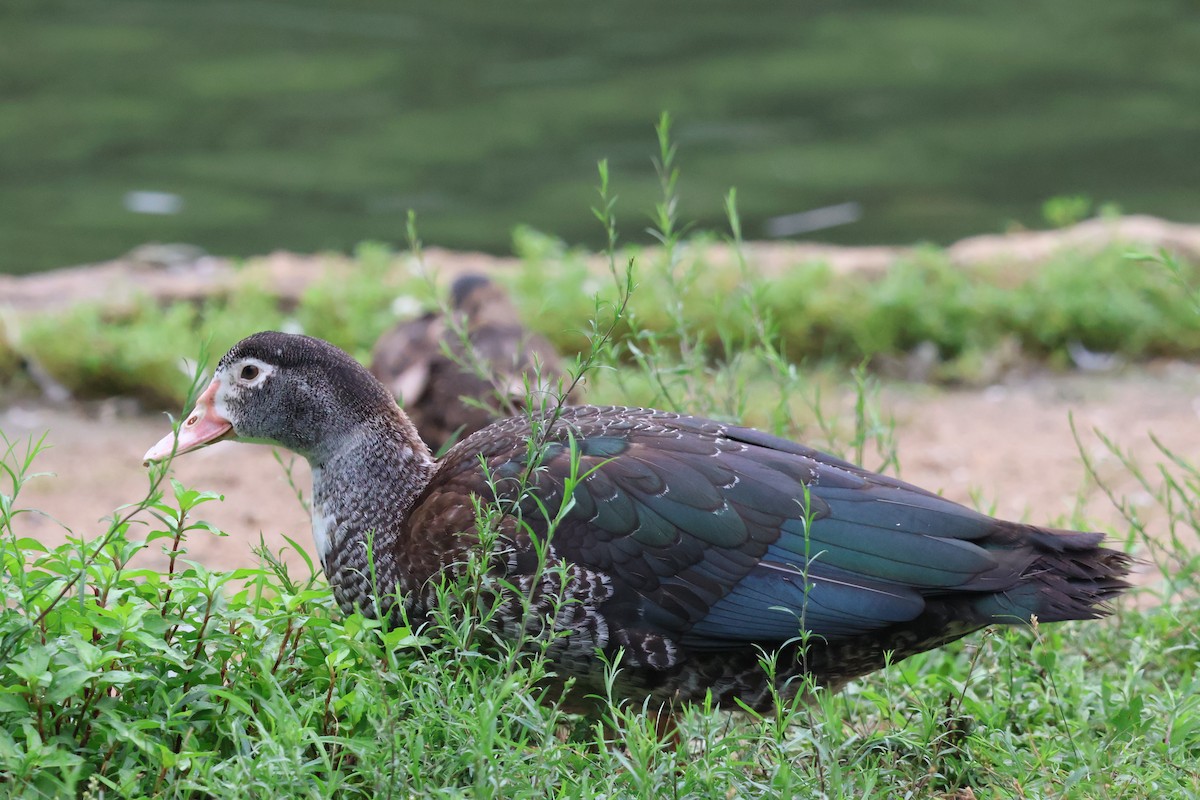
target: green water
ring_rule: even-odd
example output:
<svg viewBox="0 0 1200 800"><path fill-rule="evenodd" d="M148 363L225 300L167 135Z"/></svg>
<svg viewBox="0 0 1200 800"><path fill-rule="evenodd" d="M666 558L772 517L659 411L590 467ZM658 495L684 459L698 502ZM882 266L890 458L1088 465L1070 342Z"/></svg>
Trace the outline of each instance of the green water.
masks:
<svg viewBox="0 0 1200 800"><path fill-rule="evenodd" d="M1081 193L1124 209L1191 221L1200 216L1200 12L1195 1L1017 0L1002 2L585 2L462 3L145 0L0 0L0 272L22 272L113 257L144 241L184 241L223 255L349 247L364 239L402 242L406 209L416 209L422 238L429 244L507 252L513 226L523 222L576 242L597 242L600 229L591 214L597 159L609 158L625 236L638 239L655 196L653 121L664 108L676 117L683 217L719 226L723 192L736 185L748 236L761 236L770 217L848 201L861 204L861 221L813 234L818 239L862 243L935 241L1041 221L1040 203L1055 195ZM149 190L179 196L179 214L133 214L124 203L129 192Z"/></svg>

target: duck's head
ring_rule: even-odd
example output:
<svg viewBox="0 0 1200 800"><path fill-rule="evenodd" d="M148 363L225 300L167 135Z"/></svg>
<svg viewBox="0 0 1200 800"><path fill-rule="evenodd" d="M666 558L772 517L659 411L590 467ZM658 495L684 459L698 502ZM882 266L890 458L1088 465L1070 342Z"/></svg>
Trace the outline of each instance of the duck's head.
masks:
<svg viewBox="0 0 1200 800"><path fill-rule="evenodd" d="M213 378L178 431L164 437L144 455L147 465L227 439L278 444L310 459L319 459L366 422L401 418L392 396L365 368L346 353L324 341L307 336L268 331L252 335L236 344L219 362Z"/></svg>
<svg viewBox="0 0 1200 800"><path fill-rule="evenodd" d="M472 329L489 325L510 325L519 324L517 312L506 290L486 276L475 274L466 274L456 279L451 287L451 304L453 309L464 316Z"/></svg>

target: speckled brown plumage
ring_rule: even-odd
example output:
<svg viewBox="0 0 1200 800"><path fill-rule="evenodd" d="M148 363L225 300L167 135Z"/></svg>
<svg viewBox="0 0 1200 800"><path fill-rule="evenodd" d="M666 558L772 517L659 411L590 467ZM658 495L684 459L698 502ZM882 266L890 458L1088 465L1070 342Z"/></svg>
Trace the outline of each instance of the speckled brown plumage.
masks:
<svg viewBox="0 0 1200 800"><path fill-rule="evenodd" d="M1095 618L1105 613L1104 603L1124 590L1129 558L1099 545L1101 534L1050 530L991 518L913 486L753 429L649 409L574 407L537 425L548 432L532 451L530 421L508 418L471 435L436 462L382 386L345 354L318 340L266 332L240 342L222 361L211 391L215 408L227 411L237 437L275 440L309 458L314 474L313 518L323 564L341 607L386 613L392 601L379 602L367 580L366 540L373 536L376 573L383 593L396 596L415 620L428 611L437 581L458 569L475 543L473 497L508 510L491 573L532 601L532 614L523 614L518 596L504 595L494 623L499 635L516 638L558 632L549 652L561 675L577 678L580 695L600 690L604 659L622 656L618 692L634 700L696 701L711 691L717 704L768 708L773 688L788 697L804 673L830 687L991 624ZM775 686L769 684L759 661L763 650L779 652ZM544 541L550 570L539 570L534 543ZM551 536L547 516L567 508ZM809 633L806 647L796 643L801 630Z"/></svg>
<svg viewBox="0 0 1200 800"><path fill-rule="evenodd" d="M450 441L458 441L499 418L523 412L526 395L526 381L543 394L554 391L563 374L559 356L547 339L524 328L506 291L486 277L470 274L456 279L451 290L452 307L458 319L458 329L435 312L398 324L380 337L373 352L370 370L398 398L428 445L437 450ZM487 369L485 378L469 367L473 362ZM463 341L464 332L475 356L469 359ZM578 394L572 394L567 402L578 402ZM484 407L463 401L467 397Z"/></svg>

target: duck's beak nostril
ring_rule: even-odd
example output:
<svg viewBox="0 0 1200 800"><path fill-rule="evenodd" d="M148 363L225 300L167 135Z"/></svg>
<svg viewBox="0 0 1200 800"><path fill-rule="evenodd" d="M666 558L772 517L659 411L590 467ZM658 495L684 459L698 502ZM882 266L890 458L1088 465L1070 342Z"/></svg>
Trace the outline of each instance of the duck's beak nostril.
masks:
<svg viewBox="0 0 1200 800"><path fill-rule="evenodd" d="M223 439L233 437L232 424L217 412L213 399L220 383L215 379L200 397L197 403L180 428L178 438L173 431L148 451L144 458L146 462L162 461L173 454L179 455Z"/></svg>

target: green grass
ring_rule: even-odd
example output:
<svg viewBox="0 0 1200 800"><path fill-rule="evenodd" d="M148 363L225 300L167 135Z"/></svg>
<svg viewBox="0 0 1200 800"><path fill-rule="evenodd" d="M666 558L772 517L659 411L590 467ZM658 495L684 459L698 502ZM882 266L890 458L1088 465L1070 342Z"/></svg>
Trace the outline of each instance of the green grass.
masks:
<svg viewBox="0 0 1200 800"><path fill-rule="evenodd" d="M787 705L764 717L689 708L682 723L687 745L679 752L659 743L645 711L602 698L599 719L568 715L545 689L545 642L496 642L485 623L492 609L479 601L485 551L470 561L463 580L445 586L430 624L390 626L336 611L328 585L310 561L296 574L266 551L257 567L217 573L187 559L189 541L226 534L201 521L211 494L165 480L166 467L150 469L146 495L115 511L111 524L53 549L22 535L22 489L36 470L41 441L4 442L0 467L0 792L12 797L278 798L954 797L969 788L979 797L1143 798L1200 794L1199 557L1187 550L1200 510L1200 468L1163 445L1161 463L1141 466L1116 453L1168 514L1166 531L1145 530L1136 505L1114 496L1129 524L1111 533L1148 561L1157 578L1105 621L991 630L908 660L806 704ZM640 283L631 293L624 253L609 248L609 273L588 291L590 308L576 320L590 392L743 419L885 469L897 467L891 424L873 409L871 377L855 371L856 412L833 420L822 403L822 380L795 366L774 282L756 276L743 255L735 196L727 203L735 279L723 301L738 314L695 315L711 274L687 259L676 214L673 154L665 130L659 159L662 199L652 222L663 250L634 269ZM203 371L179 369L180 354L195 354L195 330L207 325L218 351L246 313L271 313L270 300L250 294L220 306L143 311L157 335L90 322L92 335L131 336L109 359L136 349L164 375L179 375L184 408ZM321 309L371 306L377 299L349 284L315 290L294 314L362 352L375 322L330 324ZM612 196L604 168L596 213L610 243L618 239ZM163 573L138 568L139 552L167 552L171 566ZM551 301L584 275L573 265L547 285ZM387 276L390 261L377 252L362 254L363 270ZM527 270L577 263L576 254L528 260ZM880 296L912 309L911 293L893 287ZM869 307L866 318L899 313Z"/></svg>
<svg viewBox="0 0 1200 800"><path fill-rule="evenodd" d="M639 709L610 709L608 727L573 719L540 700L544 662L478 647L478 621L449 604L436 626L418 633L335 612L325 582L271 565L221 574L181 560L169 575L141 571L128 564L142 546L180 550L191 537L216 535L201 526L180 534L179 512L197 510L209 497L175 486L165 502L150 505L164 520L136 541L118 528L103 544L78 542L50 551L28 540L5 539L3 580L9 607L0 616L0 783L11 797L57 797L103 790L125 797L641 797L944 796L969 786L981 797L1185 797L1200 791L1200 690L1195 673L1200 647L1192 633L1200 618L1195 602L1176 601L1143 612L1124 607L1109 621L1025 631L1006 629L972 637L966 644L910 659L809 707L790 708L766 720L691 709L684 720L688 753L657 746Z"/></svg>

